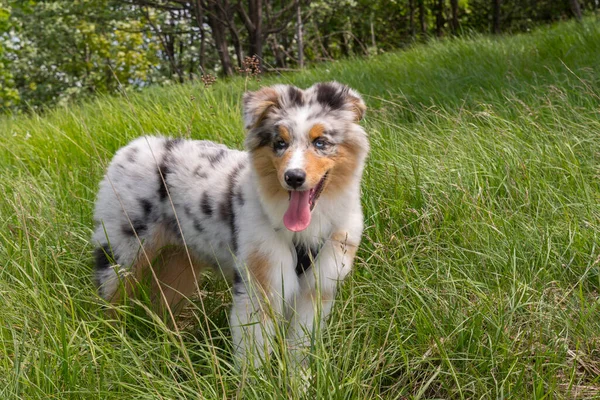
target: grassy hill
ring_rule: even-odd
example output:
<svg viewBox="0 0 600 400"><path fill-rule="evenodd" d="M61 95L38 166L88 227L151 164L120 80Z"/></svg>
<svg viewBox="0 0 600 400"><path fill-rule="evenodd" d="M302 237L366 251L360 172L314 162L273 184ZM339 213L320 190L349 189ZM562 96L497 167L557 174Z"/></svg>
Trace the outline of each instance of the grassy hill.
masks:
<svg viewBox="0 0 600 400"><path fill-rule="evenodd" d="M506 398L600 398L600 23L589 18L582 24L566 23L515 37L456 39L416 46L405 52L327 64L296 74L265 78L259 83L239 78L206 88L196 85L156 88L118 98L102 98L87 104L57 109L44 115L0 119L0 346L0 398L324 398L343 399ZM232 367L227 316L230 301L229 288L209 278L203 285L207 290L174 331L141 312L114 324L102 311L91 278L91 212L98 182L113 151L139 135L156 133L211 139L241 148L240 97L244 90L281 82L305 86L325 80L340 80L364 94L369 110L365 124L373 147L363 184L366 229L355 271L343 286L325 334L316 340L309 384L283 358L270 369L257 370L240 377Z"/></svg>

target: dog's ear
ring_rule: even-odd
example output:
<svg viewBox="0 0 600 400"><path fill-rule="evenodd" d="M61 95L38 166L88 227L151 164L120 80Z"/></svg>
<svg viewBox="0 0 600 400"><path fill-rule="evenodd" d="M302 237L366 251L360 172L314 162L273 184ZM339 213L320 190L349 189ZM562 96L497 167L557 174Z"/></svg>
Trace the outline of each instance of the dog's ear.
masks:
<svg viewBox="0 0 600 400"><path fill-rule="evenodd" d="M280 96L278 91L272 87L266 87L257 91L251 92L246 92L243 97L243 116L245 129L248 130L258 127L272 109L280 107Z"/></svg>
<svg viewBox="0 0 600 400"><path fill-rule="evenodd" d="M345 85L334 81L316 84L313 88L318 102L322 105L327 107L331 110L342 110L351 111L354 122L360 121L364 116L366 110L366 106L362 98L359 93Z"/></svg>
<svg viewBox="0 0 600 400"><path fill-rule="evenodd" d="M355 116L355 122L358 122L363 119L367 108L360 94L352 89L348 88L347 101L350 106L350 108L353 112Z"/></svg>

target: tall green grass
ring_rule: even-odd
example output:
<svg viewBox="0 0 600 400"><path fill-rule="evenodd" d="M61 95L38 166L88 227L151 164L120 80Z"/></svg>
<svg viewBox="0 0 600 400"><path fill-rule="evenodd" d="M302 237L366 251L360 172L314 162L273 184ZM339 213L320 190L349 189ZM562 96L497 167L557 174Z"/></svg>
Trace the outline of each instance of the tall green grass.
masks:
<svg viewBox="0 0 600 400"><path fill-rule="evenodd" d="M547 399L600 398L600 24L590 18L582 24L566 23L513 37L454 39L416 46L405 52L327 64L299 73L266 78L259 83L236 78L206 89L197 85L156 88L118 98L101 98L91 103L54 110L42 116L22 116L0 120L0 314L0 398L386 398L395 399L474 398ZM231 299L227 286L210 277L202 283L201 300L187 310L176 330L151 315L123 308L124 321L115 323L103 311L92 284L91 236L93 202L98 182L113 151L139 135L158 133L215 140L239 148L243 141L239 99L244 90L281 82L305 86L325 80L339 80L363 93L370 108L365 124L373 146L362 186L366 228L354 273L343 285L326 331L314 343L308 379L278 355L271 366L238 374L232 364L227 314Z"/></svg>

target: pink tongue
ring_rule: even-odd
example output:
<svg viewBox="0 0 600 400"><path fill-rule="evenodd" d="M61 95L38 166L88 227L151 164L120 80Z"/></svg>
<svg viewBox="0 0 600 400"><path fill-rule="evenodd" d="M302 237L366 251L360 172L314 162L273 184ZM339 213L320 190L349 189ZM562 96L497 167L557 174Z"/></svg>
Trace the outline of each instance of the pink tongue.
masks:
<svg viewBox="0 0 600 400"><path fill-rule="evenodd" d="M298 232L307 228L310 223L311 219L310 207L309 203L310 191L292 191L291 194L289 206L284 216L283 221L287 229L294 232Z"/></svg>

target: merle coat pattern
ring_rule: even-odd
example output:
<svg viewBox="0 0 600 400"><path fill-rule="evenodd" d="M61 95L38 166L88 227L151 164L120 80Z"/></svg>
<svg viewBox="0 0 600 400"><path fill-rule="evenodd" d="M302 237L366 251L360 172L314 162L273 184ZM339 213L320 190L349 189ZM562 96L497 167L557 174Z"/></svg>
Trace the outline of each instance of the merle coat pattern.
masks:
<svg viewBox="0 0 600 400"><path fill-rule="evenodd" d="M247 131L246 151L237 151L212 142L155 137L139 137L116 153L101 184L95 208L96 277L100 295L111 302L120 302L124 296L134 296L140 282L149 281L151 297L159 310L178 311L197 287L197 278L203 268L215 268L234 283L233 306L230 319L234 344L239 360L250 359L253 364L268 354L276 314L289 321L288 337L293 346L306 344L313 325L326 317L332 306L337 284L349 273L363 229L363 217L360 202L360 181L369 147L366 134L358 124L366 107L359 94L338 82L317 84L305 90L283 84L244 94L243 102L244 123Z"/></svg>

